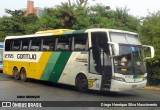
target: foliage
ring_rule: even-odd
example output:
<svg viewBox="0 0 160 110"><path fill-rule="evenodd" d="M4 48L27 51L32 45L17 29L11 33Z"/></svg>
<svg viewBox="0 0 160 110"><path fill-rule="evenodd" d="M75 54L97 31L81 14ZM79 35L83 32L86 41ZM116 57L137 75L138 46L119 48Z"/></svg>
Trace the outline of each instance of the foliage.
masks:
<svg viewBox="0 0 160 110"><path fill-rule="evenodd" d="M141 38L144 44L151 45L154 47L155 51L155 55L154 59L148 60L148 62L147 62L149 66L148 69L150 70L150 74L149 77L151 77L153 83L154 82L159 82L160 84L160 68L159 70L160 66L160 30L159 32L160 28L160 12L155 12L157 13L149 13L149 15L142 19L142 25L140 29L140 33L142 37Z"/></svg>
<svg viewBox="0 0 160 110"><path fill-rule="evenodd" d="M88 8L78 7L76 5L70 6L66 3L62 3L61 5L56 7L57 8L50 9L46 9L44 14L41 18L39 22L40 25L41 23L41 28L40 30L50 29L61 28L80 29L93 28L110 28L121 29L131 31L137 31L138 29L139 24L139 20L136 18L128 14L127 10L125 9L118 9L115 11L106 9L106 7L102 5L97 4L99 5L93 6Z"/></svg>
<svg viewBox="0 0 160 110"><path fill-rule="evenodd" d="M1 38L0 40L4 39L5 36L11 35L15 35L30 34L36 32L38 28L36 24L35 26L35 24L38 19L38 17L33 14L31 14L27 16L25 16L25 12L24 12L20 10L18 10L12 11L8 9L7 8L6 13L10 15L9 16L5 16L1 18L0 19L0 38Z"/></svg>
<svg viewBox="0 0 160 110"><path fill-rule="evenodd" d="M132 15L128 14L129 9L125 8L117 8L116 10L112 10L109 8L99 4L90 7L86 7L86 4L82 1L84 0L76 0L78 4L72 4L71 6L70 0L67 1L70 3L63 3L53 8L49 8L45 9L43 16L39 18L33 14L26 16L24 11L18 10L14 10L14 11L7 9L6 12L10 16L3 16L0 20L0 41L4 40L5 36L12 35L32 34L39 30L47 30L64 28L71 29L77 29L98 28L109 28L118 29L136 32L139 32L142 40L143 44L152 45L154 46L156 53L155 59L147 60L147 63L149 75L149 80L153 82L155 82L155 80L159 82L160 78L160 69L159 71L160 63L160 45L159 47L160 41L160 12L155 13L151 13L146 17L140 20Z"/></svg>
<svg viewBox="0 0 160 110"><path fill-rule="evenodd" d="M25 12L24 12L20 10L16 10L14 11L7 9L6 12L10 16L5 16L1 18L0 19L0 40L3 40L5 36L12 35L32 34L39 30L57 29L60 28L77 29L98 28L98 27L105 28L111 28L122 29L132 31L137 31L138 29L139 24L139 20L136 18L128 14L128 10L126 9L117 9L116 11L110 10L104 6L102 5L98 5L86 8L79 6L73 4L71 7L68 3L63 3L60 5L58 5L54 8L49 8L45 9L43 16L39 18L33 14L27 15L26 17Z"/></svg>
<svg viewBox="0 0 160 110"><path fill-rule="evenodd" d="M154 46L155 50L155 57L152 61L153 64L158 63L160 60L160 45L159 47L160 39L160 30L159 32L160 28L160 12L155 13L149 14L145 19L144 17L143 24L140 29L140 32L143 37L142 38L144 44L148 44Z"/></svg>
<svg viewBox="0 0 160 110"><path fill-rule="evenodd" d="M105 6L97 4L99 5L91 7L91 18L90 16L92 23L90 24L94 25L92 27L110 28L125 30L132 31L135 31L133 32L137 31L140 25L139 24L139 20L136 18L128 14L128 12L127 8L117 8L116 11L112 10L108 10Z"/></svg>
<svg viewBox="0 0 160 110"><path fill-rule="evenodd" d="M88 27L89 23L89 20L87 16L87 12L84 8L80 7L76 7L75 5L71 6L70 6L67 4L62 3L61 5L56 7L56 8L51 9L50 7L50 9L46 9L43 16L41 18L39 22L40 23L42 28L39 30L47 29L51 29L64 28L75 29L79 29Z"/></svg>

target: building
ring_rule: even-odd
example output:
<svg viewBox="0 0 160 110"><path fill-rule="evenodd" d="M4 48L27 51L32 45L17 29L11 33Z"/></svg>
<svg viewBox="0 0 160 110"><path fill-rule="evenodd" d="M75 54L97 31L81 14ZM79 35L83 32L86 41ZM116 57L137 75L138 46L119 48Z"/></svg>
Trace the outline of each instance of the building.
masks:
<svg viewBox="0 0 160 110"><path fill-rule="evenodd" d="M32 13L33 14L37 15L39 17L43 15L44 9L45 8L34 7L34 1L32 0L28 0L27 3L27 10L26 8L21 10L26 11L26 15L28 15Z"/></svg>

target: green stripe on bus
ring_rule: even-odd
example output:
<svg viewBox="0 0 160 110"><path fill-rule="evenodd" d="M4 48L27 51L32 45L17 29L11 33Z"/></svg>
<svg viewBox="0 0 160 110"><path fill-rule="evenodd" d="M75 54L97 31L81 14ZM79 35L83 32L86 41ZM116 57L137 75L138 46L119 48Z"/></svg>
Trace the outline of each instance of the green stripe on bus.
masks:
<svg viewBox="0 0 160 110"><path fill-rule="evenodd" d="M48 61L45 68L43 73L41 77L41 80L49 80L49 78L51 74L53 71L53 69L55 65L56 64L61 52L53 52L48 60Z"/></svg>
<svg viewBox="0 0 160 110"><path fill-rule="evenodd" d="M70 30L72 31L67 31L62 34L73 34L71 33L75 30Z"/></svg>
<svg viewBox="0 0 160 110"><path fill-rule="evenodd" d="M75 30L77 31L73 31L72 34L78 34L83 33L87 30Z"/></svg>
<svg viewBox="0 0 160 110"><path fill-rule="evenodd" d="M51 75L50 76L49 81L56 82L58 82L59 79L68 61L68 60L70 57L72 53L73 52L61 52L61 53L54 67Z"/></svg>
<svg viewBox="0 0 160 110"><path fill-rule="evenodd" d="M65 34L78 34L85 33L86 30L74 30L76 31L72 30L74 31L69 31L62 33Z"/></svg>

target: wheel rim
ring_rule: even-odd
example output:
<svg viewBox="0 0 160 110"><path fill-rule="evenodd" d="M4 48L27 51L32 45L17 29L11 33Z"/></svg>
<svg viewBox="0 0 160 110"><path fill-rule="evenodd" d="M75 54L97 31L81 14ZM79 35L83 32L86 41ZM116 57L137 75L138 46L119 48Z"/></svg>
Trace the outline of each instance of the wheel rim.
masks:
<svg viewBox="0 0 160 110"><path fill-rule="evenodd" d="M20 73L20 77L22 81L25 81L26 80L26 76L25 71L23 68Z"/></svg>
<svg viewBox="0 0 160 110"><path fill-rule="evenodd" d="M21 75L21 79L24 79L24 73L22 71Z"/></svg>
<svg viewBox="0 0 160 110"><path fill-rule="evenodd" d="M86 78L84 77L86 76L78 76L76 82L76 87L79 91L84 92L86 92L88 89L88 83Z"/></svg>
<svg viewBox="0 0 160 110"><path fill-rule="evenodd" d="M13 74L15 79L18 79L19 77L18 69L14 68L16 69L13 69Z"/></svg>
<svg viewBox="0 0 160 110"><path fill-rule="evenodd" d="M81 89L82 88L84 89L87 88L87 84L86 79L81 78L80 81L79 85Z"/></svg>

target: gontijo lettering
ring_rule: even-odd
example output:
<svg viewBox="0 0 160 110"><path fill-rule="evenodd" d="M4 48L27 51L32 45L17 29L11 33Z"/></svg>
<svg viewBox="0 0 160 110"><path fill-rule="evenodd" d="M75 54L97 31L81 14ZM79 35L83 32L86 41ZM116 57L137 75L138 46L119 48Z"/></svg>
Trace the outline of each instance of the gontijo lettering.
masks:
<svg viewBox="0 0 160 110"><path fill-rule="evenodd" d="M36 54L17 54L17 59L32 59L36 60L36 56L37 58Z"/></svg>

